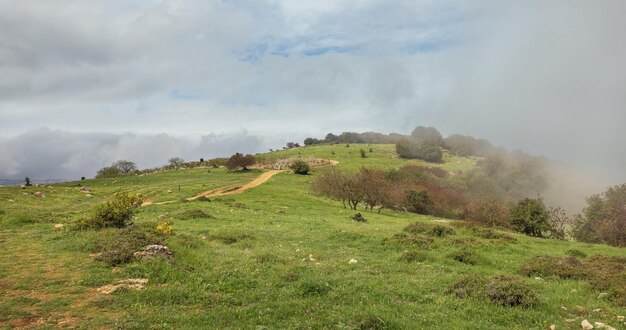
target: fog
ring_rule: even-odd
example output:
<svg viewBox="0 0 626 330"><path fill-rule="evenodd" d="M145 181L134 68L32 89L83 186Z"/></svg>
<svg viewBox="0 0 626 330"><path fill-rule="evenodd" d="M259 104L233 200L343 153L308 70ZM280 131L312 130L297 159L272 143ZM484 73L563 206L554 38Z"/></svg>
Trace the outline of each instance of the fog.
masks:
<svg viewBox="0 0 626 330"><path fill-rule="evenodd" d="M584 195L602 190L606 185L626 182L626 129L626 41L624 37L626 1L471 1L320 1L191 2L165 1L152 2L94 1L79 3L61 0L52 2L0 2L0 178L72 178L94 175L97 169L119 159L133 160L141 167L158 166L174 155L189 159L223 156L236 152L259 152L310 136L323 137L327 132L369 131L409 133L415 125L436 126L444 135L460 133L486 139L496 145L558 160L568 169L552 170L560 178L548 195Z"/></svg>

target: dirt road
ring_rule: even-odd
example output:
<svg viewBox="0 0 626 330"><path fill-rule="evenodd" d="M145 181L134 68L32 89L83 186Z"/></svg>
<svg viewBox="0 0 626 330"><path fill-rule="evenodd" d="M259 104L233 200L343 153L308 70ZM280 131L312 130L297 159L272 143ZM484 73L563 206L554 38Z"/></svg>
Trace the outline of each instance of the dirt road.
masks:
<svg viewBox="0 0 626 330"><path fill-rule="evenodd" d="M192 201L201 197L213 197L217 196L237 194L242 193L249 189L256 187L268 181L272 177L277 174L283 172L282 170L270 170L263 173L258 177L251 181L241 186L233 186L223 187L212 190L206 191L187 199Z"/></svg>

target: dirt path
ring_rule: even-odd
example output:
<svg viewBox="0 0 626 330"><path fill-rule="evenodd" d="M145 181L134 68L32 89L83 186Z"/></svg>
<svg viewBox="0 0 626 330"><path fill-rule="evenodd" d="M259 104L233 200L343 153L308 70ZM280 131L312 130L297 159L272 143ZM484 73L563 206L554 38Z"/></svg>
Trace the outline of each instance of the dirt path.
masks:
<svg viewBox="0 0 626 330"><path fill-rule="evenodd" d="M258 177L251 181L241 186L226 186L203 192L187 199L190 201L203 197L211 197L243 193L247 190L258 186L266 182L275 175L285 171L286 170L269 170L264 172ZM154 198L146 198L141 206L170 204L176 202L176 200L160 202L155 202L156 197ZM333 160L329 160L330 165L336 165L340 162Z"/></svg>
<svg viewBox="0 0 626 330"><path fill-rule="evenodd" d="M270 170L263 173L258 177L251 181L241 186L231 186L223 187L203 192L192 197L187 200L194 200L203 197L213 197L217 196L237 194L242 193L249 189L256 187L268 181L272 177L277 174L283 172L282 170Z"/></svg>

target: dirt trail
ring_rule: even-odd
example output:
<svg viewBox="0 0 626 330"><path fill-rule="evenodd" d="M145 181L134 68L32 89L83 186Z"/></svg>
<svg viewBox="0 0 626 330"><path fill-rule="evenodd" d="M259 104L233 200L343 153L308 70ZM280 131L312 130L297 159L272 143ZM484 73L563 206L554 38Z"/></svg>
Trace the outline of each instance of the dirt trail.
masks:
<svg viewBox="0 0 626 330"><path fill-rule="evenodd" d="M230 186L222 187L207 191L201 193L186 199L190 201L203 197L211 197L236 194L242 193L249 189L256 187L266 182L275 175L285 171L286 170L269 170L264 172L258 177L251 181L243 185L239 186ZM155 198L146 198L140 206L157 205L162 205L166 204L175 203L175 200L169 201L159 202L155 202ZM333 160L329 160L330 165L336 165L340 162Z"/></svg>
<svg viewBox="0 0 626 330"><path fill-rule="evenodd" d="M242 193L249 189L256 187L268 181L272 177L277 174L283 172L282 170L270 170L263 173L258 177L251 181L241 186L231 186L223 187L212 190L206 191L187 199L190 200L194 200L203 197L212 197L226 195L237 194Z"/></svg>

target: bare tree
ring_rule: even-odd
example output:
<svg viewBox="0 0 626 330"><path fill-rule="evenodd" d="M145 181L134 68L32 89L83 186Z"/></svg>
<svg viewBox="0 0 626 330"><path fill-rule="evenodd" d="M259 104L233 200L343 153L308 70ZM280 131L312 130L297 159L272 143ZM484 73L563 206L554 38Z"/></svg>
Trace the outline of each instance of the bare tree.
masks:
<svg viewBox="0 0 626 330"><path fill-rule="evenodd" d="M169 166L177 170L182 167L183 163L184 165L184 161L182 158L178 157L173 157L168 160Z"/></svg>
<svg viewBox="0 0 626 330"><path fill-rule="evenodd" d="M131 173L132 172L137 170L137 168L134 162L129 161L125 160L119 160L111 165L114 167L118 170L121 175L127 175Z"/></svg>

